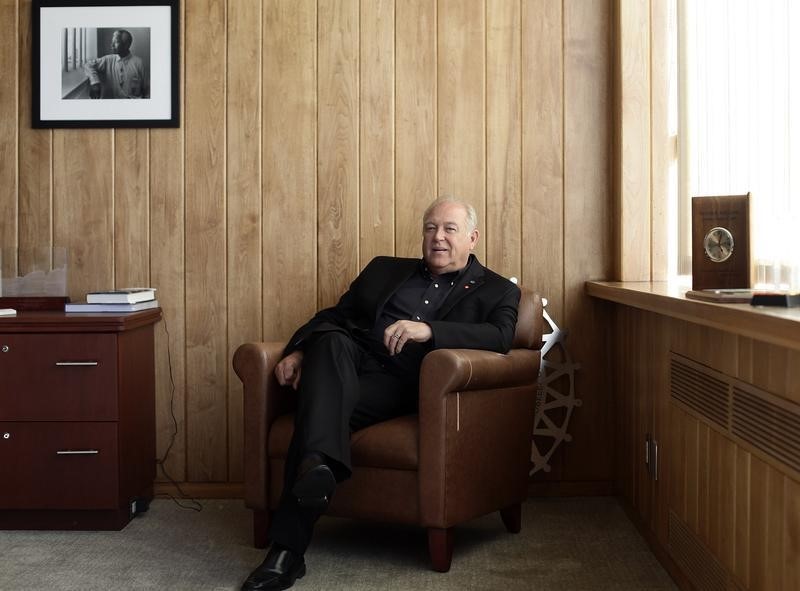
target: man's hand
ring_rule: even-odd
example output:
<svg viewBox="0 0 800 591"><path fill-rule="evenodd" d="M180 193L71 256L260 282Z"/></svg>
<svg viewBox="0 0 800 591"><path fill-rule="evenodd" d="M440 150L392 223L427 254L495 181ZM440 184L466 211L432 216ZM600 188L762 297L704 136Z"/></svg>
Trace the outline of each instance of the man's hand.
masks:
<svg viewBox="0 0 800 591"><path fill-rule="evenodd" d="M426 342L432 338L432 332L430 326L423 322L418 322L407 320L399 320L387 327L384 333L383 341L390 355L394 355L399 354L407 341L419 342Z"/></svg>
<svg viewBox="0 0 800 591"><path fill-rule="evenodd" d="M303 358L303 352L298 350L291 353L281 360L276 366L274 372L279 384L283 386L291 385L293 389L297 390L299 383Z"/></svg>

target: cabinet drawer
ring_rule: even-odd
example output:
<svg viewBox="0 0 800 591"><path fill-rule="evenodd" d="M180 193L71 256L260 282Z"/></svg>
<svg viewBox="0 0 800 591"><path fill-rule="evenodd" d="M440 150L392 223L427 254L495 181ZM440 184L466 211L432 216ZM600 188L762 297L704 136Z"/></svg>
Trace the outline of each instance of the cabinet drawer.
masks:
<svg viewBox="0 0 800 591"><path fill-rule="evenodd" d="M48 421L113 420L117 419L117 337L113 334L1 334L0 342L0 420L44 420Z"/></svg>
<svg viewBox="0 0 800 591"><path fill-rule="evenodd" d="M34 423L0 422L0 509L114 509L119 504L117 429L116 423L78 423L48 422Z"/></svg>

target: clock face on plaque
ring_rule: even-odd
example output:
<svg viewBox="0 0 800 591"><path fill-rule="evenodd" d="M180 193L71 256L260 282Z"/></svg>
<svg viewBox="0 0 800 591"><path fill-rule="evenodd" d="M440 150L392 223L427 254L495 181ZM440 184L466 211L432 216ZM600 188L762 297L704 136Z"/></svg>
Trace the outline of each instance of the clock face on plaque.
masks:
<svg viewBox="0 0 800 591"><path fill-rule="evenodd" d="M751 267L749 242L750 194L744 195L697 197L692 198L692 286L693 290L714 289L746 289L751 287Z"/></svg>
<svg viewBox="0 0 800 591"><path fill-rule="evenodd" d="M731 231L726 228L717 226L713 228L705 235L703 244L705 254L712 262L719 263L726 261L732 256L734 249L734 239Z"/></svg>

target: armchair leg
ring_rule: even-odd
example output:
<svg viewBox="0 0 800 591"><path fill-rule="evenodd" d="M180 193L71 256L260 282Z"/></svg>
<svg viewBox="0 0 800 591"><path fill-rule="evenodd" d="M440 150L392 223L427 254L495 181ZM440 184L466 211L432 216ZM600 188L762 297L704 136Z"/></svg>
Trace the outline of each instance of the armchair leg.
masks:
<svg viewBox="0 0 800 591"><path fill-rule="evenodd" d="M444 529L436 528L428 528L428 538L429 554L431 559L433 570L440 572L447 572L450 568L453 551L453 527Z"/></svg>
<svg viewBox="0 0 800 591"><path fill-rule="evenodd" d="M253 510L253 525L254 547L263 549L267 547L268 543L268 533L270 522L271 513L267 510Z"/></svg>
<svg viewBox="0 0 800 591"><path fill-rule="evenodd" d="M500 510L502 520L508 532L513 533L519 533L521 530L521 503L515 504Z"/></svg>

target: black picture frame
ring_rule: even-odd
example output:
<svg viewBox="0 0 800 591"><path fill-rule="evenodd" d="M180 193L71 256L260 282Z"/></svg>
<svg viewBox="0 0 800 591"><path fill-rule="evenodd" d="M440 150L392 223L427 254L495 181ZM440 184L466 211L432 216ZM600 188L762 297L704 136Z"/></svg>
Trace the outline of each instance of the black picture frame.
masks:
<svg viewBox="0 0 800 591"><path fill-rule="evenodd" d="M179 0L32 0L32 128L140 128L180 126L179 67ZM111 47L111 39L130 47L123 62Z"/></svg>

